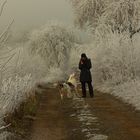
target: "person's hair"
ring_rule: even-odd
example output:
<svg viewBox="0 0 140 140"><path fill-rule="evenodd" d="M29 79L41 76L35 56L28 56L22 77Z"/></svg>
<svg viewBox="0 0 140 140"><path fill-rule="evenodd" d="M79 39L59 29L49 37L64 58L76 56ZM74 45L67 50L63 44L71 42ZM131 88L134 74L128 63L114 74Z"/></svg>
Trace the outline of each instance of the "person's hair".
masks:
<svg viewBox="0 0 140 140"><path fill-rule="evenodd" d="M81 59L82 57L87 58L86 54L84 53L81 54Z"/></svg>

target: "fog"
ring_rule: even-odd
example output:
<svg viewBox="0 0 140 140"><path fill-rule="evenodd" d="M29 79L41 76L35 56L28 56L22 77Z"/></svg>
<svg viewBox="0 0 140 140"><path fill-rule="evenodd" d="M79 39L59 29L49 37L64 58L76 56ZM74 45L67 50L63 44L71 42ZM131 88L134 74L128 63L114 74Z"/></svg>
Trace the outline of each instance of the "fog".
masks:
<svg viewBox="0 0 140 140"><path fill-rule="evenodd" d="M71 5L69 2L69 0L8 0L8 1L4 9L3 14L0 20L0 28L3 29L7 24L11 22L12 19L14 19L14 23L12 27L12 30L16 31L23 30L27 30L41 26L45 24L49 21L55 20L53 21L59 21L66 24L72 24L73 22L73 13Z"/></svg>

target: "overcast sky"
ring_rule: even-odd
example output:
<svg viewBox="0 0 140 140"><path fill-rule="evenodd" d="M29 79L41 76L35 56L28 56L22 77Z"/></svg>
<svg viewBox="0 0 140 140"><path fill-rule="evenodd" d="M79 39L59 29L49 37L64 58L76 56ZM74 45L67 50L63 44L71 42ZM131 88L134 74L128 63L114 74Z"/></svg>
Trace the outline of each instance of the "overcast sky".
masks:
<svg viewBox="0 0 140 140"><path fill-rule="evenodd" d="M5 26L13 19L15 20L13 27L12 26L13 30L19 30L28 29L36 27L43 25L47 23L47 21L53 20L63 22L66 24L72 24L73 22L73 13L72 8L69 2L69 0L8 0L8 1L4 9L3 15L2 16L0 20L0 28L2 28Z"/></svg>

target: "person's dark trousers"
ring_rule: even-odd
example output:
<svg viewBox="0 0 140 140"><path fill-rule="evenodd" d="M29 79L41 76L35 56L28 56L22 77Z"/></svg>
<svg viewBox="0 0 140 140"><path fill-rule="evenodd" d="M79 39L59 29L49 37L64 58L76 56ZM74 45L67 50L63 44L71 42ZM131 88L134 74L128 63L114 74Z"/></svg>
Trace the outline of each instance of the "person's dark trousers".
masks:
<svg viewBox="0 0 140 140"><path fill-rule="evenodd" d="M93 87L91 82L87 82L88 84L89 92L91 97L95 96L94 95Z"/></svg>
<svg viewBox="0 0 140 140"><path fill-rule="evenodd" d="M86 82L81 82L82 87L82 91L83 97L86 97Z"/></svg>
<svg viewBox="0 0 140 140"><path fill-rule="evenodd" d="M82 88L83 97L86 97L86 83L88 84L89 92L91 97L95 96L94 95L92 83L90 82L81 82Z"/></svg>

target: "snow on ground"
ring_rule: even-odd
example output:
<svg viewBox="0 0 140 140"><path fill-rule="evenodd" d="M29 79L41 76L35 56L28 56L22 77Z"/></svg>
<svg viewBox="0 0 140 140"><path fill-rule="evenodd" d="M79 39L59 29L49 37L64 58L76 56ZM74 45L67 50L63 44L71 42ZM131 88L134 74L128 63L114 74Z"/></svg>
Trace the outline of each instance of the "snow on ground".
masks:
<svg viewBox="0 0 140 140"><path fill-rule="evenodd" d="M84 133L86 138L88 139L86 140L107 140L108 136L102 135L103 134L98 134L99 128L98 130L98 126L96 129L96 127L99 123L98 119L95 115L91 113L90 108L90 107L86 101L82 98L75 98L77 97L73 98L73 108L77 110L75 114L71 114L70 118L71 117L77 117L79 122L81 123L81 127L80 128L82 133ZM75 131L77 130L72 130Z"/></svg>
<svg viewBox="0 0 140 140"><path fill-rule="evenodd" d="M126 82L123 84L117 86L111 85L107 83L105 83L102 85L97 86L96 89L102 92L106 93L111 94L117 98L121 99L122 100L126 103L130 104L135 107L136 110L140 110L140 91L139 93L140 89L140 81L138 80L132 80L134 81L130 81Z"/></svg>
<svg viewBox="0 0 140 140"><path fill-rule="evenodd" d="M135 80L131 81L129 83L129 81L123 84L118 87L116 85L114 92L112 92L112 94L118 97L124 98L122 99L127 103L129 103L136 107L136 109L140 110L140 80Z"/></svg>

